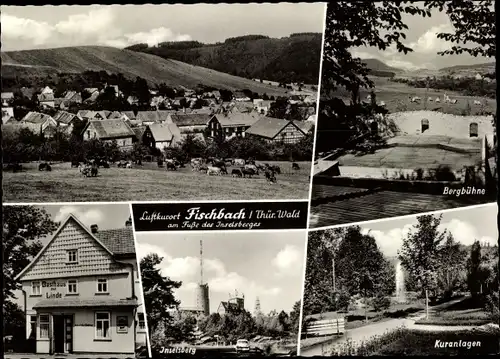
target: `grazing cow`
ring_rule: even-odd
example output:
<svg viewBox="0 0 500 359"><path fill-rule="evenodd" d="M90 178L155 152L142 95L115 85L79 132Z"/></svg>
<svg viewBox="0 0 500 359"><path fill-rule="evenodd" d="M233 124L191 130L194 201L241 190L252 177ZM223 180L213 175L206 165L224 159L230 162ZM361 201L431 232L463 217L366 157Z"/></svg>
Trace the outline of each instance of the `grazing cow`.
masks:
<svg viewBox="0 0 500 359"><path fill-rule="evenodd" d="M442 102L441 101L439 97L436 97L436 98L435 102L438 103Z"/></svg>
<svg viewBox="0 0 500 359"><path fill-rule="evenodd" d="M51 164L46 164L45 170L47 171L51 171L52 169L50 165Z"/></svg>
<svg viewBox="0 0 500 359"><path fill-rule="evenodd" d="M244 166L246 163L244 159L234 159L232 163L235 166Z"/></svg>
<svg viewBox="0 0 500 359"><path fill-rule="evenodd" d="M176 171L177 169L177 168L174 162L166 162L166 169L167 171L170 170Z"/></svg>
<svg viewBox="0 0 500 359"><path fill-rule="evenodd" d="M265 176L267 180L271 183L276 183L277 181L274 172L270 170L266 170L265 172Z"/></svg>
<svg viewBox="0 0 500 359"><path fill-rule="evenodd" d="M79 161L77 161L73 160L71 163L71 168L79 167L80 164Z"/></svg>
<svg viewBox="0 0 500 359"><path fill-rule="evenodd" d="M233 176L231 177L243 177L243 173L241 169L232 169L231 175Z"/></svg>
<svg viewBox="0 0 500 359"><path fill-rule="evenodd" d="M258 163L256 164L255 165L258 170L264 171L267 167L266 165L260 163Z"/></svg>
<svg viewBox="0 0 500 359"><path fill-rule="evenodd" d="M474 100L473 104L476 105L481 105L481 102L477 100Z"/></svg>
<svg viewBox="0 0 500 359"><path fill-rule="evenodd" d="M221 169L218 167L209 166L207 169L207 175L216 175L220 176L221 174Z"/></svg>
<svg viewBox="0 0 500 359"><path fill-rule="evenodd" d="M428 101L431 102L434 100L430 97L428 97Z"/></svg>
<svg viewBox="0 0 500 359"><path fill-rule="evenodd" d="M48 165L47 163L41 163L40 165L39 163L38 169L39 171L43 171L46 170L46 169Z"/></svg>
<svg viewBox="0 0 500 359"><path fill-rule="evenodd" d="M129 169L132 168L132 164L129 162L127 162L125 166L125 168Z"/></svg>
<svg viewBox="0 0 500 359"><path fill-rule="evenodd" d="M253 164L247 164L243 167L246 169L250 169L254 171L256 175L259 175L259 172L257 167Z"/></svg>
<svg viewBox="0 0 500 359"><path fill-rule="evenodd" d="M279 166L277 165L273 165L269 166L269 170L270 168L274 173L279 174L281 174L281 170Z"/></svg>
<svg viewBox="0 0 500 359"><path fill-rule="evenodd" d="M298 164L294 162L293 164L292 162L292 170L300 170L300 168Z"/></svg>
<svg viewBox="0 0 500 359"><path fill-rule="evenodd" d="M247 177L250 178L257 173L251 168L241 167L241 171L243 175L243 177Z"/></svg>
<svg viewBox="0 0 500 359"><path fill-rule="evenodd" d="M451 104L456 104L457 103L457 99L453 99L451 100L450 101Z"/></svg>
<svg viewBox="0 0 500 359"><path fill-rule="evenodd" d="M197 169L199 172L207 172L208 170L208 166L204 165L199 166Z"/></svg>

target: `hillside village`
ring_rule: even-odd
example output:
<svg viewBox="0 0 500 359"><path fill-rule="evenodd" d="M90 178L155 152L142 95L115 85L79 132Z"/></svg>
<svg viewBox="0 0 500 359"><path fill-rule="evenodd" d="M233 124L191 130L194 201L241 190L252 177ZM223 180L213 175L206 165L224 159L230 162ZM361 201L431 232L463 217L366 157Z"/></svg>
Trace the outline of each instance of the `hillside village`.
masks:
<svg viewBox="0 0 500 359"><path fill-rule="evenodd" d="M158 155L166 149L175 147L188 137L197 139L205 143L211 140L225 141L235 138L257 139L269 143L296 144L313 129L315 119L316 95L311 91L303 90L303 84L278 84L291 90L288 97L275 97L253 93L249 90L235 91L200 88L194 90L186 88L174 89L161 85L151 89L146 82L138 78L134 84L142 84L133 90L121 88L117 85L104 83L101 87L88 87L80 91L69 88L62 91L54 86L46 86L40 89L24 87L8 92L2 92L2 125L4 134L18 135L22 130L28 130L48 141L59 134L85 141L96 140L106 143L114 143L122 151L132 150L136 143L150 150L150 154Z"/></svg>

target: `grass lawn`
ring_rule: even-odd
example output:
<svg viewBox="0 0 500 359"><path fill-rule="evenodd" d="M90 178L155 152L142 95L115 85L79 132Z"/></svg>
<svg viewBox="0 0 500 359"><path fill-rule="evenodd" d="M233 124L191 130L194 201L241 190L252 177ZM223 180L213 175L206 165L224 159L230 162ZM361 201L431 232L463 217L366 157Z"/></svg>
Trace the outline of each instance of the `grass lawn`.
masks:
<svg viewBox="0 0 500 359"><path fill-rule="evenodd" d="M471 325L481 325L486 324L492 321L490 313L486 312L480 302L469 297L469 298L445 308L432 311L428 319L422 319L417 321L416 324L439 325L451 326L462 325L466 326Z"/></svg>
<svg viewBox="0 0 500 359"><path fill-rule="evenodd" d="M378 322L386 321L392 319L405 317L425 309L424 303L420 301L412 303L394 303L388 310L376 312L371 306L367 313L368 321L365 321L365 313L364 309L358 309L354 311L350 311L347 315L347 322L346 329L352 329Z"/></svg>
<svg viewBox="0 0 500 359"><path fill-rule="evenodd" d="M408 356L429 355L467 355L490 354L498 353L499 347L498 336L498 332L461 331L451 332L430 332L414 331L405 329L401 329L382 336L364 344L358 355ZM449 347L449 343L461 343L466 347ZM441 345L447 345L448 347L441 347Z"/></svg>
<svg viewBox="0 0 500 359"><path fill-rule="evenodd" d="M169 171L157 168L156 163L130 169L113 167L99 170L98 178L84 178L76 168L71 168L69 163L53 164L51 172L37 171L38 163L23 164L23 171L17 173L3 172L3 202L56 202L113 201L160 201L167 200L174 201L197 200L247 200L270 199L308 199L310 167L311 162L299 162L300 170L292 172L290 162L267 162L271 164L278 164L284 173L277 176L277 184L269 184L262 174L251 179L233 178L229 175L221 176L210 176L197 172L192 172L189 166L178 171Z"/></svg>

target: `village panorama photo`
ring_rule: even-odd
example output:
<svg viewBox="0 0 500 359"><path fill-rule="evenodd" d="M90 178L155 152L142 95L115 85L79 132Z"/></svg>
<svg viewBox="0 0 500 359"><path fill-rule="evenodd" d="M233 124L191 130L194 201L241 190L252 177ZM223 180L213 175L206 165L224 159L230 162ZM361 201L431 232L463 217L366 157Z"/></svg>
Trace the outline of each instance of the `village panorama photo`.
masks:
<svg viewBox="0 0 500 359"><path fill-rule="evenodd" d="M67 6L2 6L2 97L3 185L5 203L26 203L109 201L307 199L310 181L325 8L323 4L242 4Z"/></svg>

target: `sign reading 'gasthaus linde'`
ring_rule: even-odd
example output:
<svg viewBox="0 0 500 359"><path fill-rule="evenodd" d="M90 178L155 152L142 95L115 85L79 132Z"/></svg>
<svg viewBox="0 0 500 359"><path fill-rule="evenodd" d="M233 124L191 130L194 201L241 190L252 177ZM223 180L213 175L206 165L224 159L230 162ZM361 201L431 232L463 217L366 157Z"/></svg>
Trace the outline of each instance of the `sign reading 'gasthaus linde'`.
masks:
<svg viewBox="0 0 500 359"><path fill-rule="evenodd" d="M66 282L50 281L42 281L41 284L43 288L51 288L66 287Z"/></svg>

